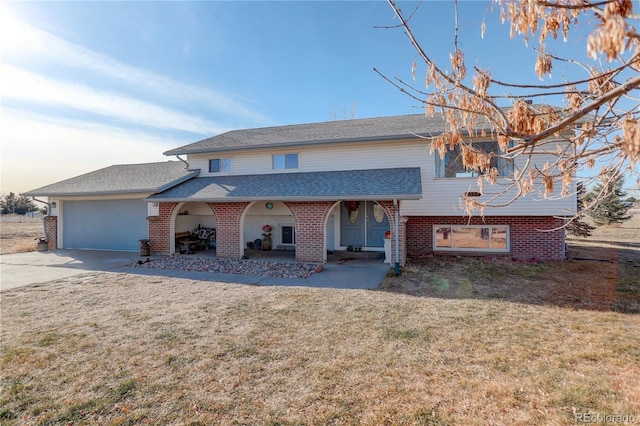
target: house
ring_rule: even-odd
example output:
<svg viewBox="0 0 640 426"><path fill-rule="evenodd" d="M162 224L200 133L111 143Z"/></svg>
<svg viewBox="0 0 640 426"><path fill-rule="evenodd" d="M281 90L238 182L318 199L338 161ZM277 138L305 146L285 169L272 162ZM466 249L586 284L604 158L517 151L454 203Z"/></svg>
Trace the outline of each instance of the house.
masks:
<svg viewBox="0 0 640 426"><path fill-rule="evenodd" d="M462 207L461 195L476 190L476 176L463 169L455 151L443 157L429 151L429 138L441 133L445 127L442 118L418 114L399 116L348 120L231 131L165 152L179 160L160 163L113 166L28 192L22 195L49 198L51 215L46 218L52 247L61 248L135 250L139 239L149 239L152 253L176 253L176 234L199 228L214 230L217 257L241 258L248 243L261 238L265 224L271 226L273 248L295 250L296 260L307 262L326 262L328 251L360 248L364 251L384 251L385 233L390 232L391 261L403 264L408 256L417 257L432 254L488 254L524 259L563 259L565 255L564 217L574 215L576 197L543 198L541 194L532 194L502 208L486 208L483 216L468 216ZM554 160L551 153L533 154L530 167L540 167ZM486 185L478 198L482 200L499 195L503 187ZM500 160L494 165L502 176L514 172L514 162ZM499 149L496 142L488 139L474 141L490 149Z"/></svg>

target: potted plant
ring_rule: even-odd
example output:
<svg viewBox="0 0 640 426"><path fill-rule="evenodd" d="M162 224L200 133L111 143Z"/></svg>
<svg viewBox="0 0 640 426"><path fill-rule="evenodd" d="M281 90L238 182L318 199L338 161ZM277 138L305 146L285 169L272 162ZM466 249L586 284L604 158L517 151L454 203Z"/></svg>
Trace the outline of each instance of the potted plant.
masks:
<svg viewBox="0 0 640 426"><path fill-rule="evenodd" d="M49 250L48 249L48 240L45 238L36 238L37 244L37 251L41 252Z"/></svg>
<svg viewBox="0 0 640 426"><path fill-rule="evenodd" d="M273 228L272 226L267 224L262 227L263 232L262 235L262 250L271 250L272 241L271 232Z"/></svg>

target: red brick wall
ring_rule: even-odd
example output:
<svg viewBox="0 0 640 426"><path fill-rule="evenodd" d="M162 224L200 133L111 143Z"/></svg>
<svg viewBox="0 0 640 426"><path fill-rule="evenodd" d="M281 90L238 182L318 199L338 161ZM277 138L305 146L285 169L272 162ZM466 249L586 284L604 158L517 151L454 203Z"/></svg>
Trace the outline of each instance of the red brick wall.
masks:
<svg viewBox="0 0 640 426"><path fill-rule="evenodd" d="M179 203L161 203L159 205L159 216L152 216L148 218L149 224L149 236L151 251L153 253L159 253L166 254L170 253L170 243L172 236L170 235L171 229L171 218L173 210Z"/></svg>
<svg viewBox="0 0 640 426"><path fill-rule="evenodd" d="M216 216L216 236L217 242L216 253L216 257L223 258L241 258L243 251L241 236L240 220L243 210L250 204L247 202L235 202L233 203L207 203Z"/></svg>
<svg viewBox="0 0 640 426"><path fill-rule="evenodd" d="M325 219L331 208L336 202L324 201L318 202L285 202L291 211L295 219L296 233L296 260L300 262L324 263L325 237Z"/></svg>
<svg viewBox="0 0 640 426"><path fill-rule="evenodd" d="M46 237L48 241L48 247L50 250L57 249L57 216L45 216L44 220L45 220Z"/></svg>
<svg viewBox="0 0 640 426"><path fill-rule="evenodd" d="M507 255L520 260L561 260L565 258L565 231L562 227L564 223L563 219L549 216L517 216L479 217L435 217L413 216L408 218L407 227L407 254L412 257L419 257L433 253L433 225L510 225L510 251ZM478 252L461 252L465 254L478 254ZM499 252L491 254L501 255ZM452 254L448 251L443 253Z"/></svg>

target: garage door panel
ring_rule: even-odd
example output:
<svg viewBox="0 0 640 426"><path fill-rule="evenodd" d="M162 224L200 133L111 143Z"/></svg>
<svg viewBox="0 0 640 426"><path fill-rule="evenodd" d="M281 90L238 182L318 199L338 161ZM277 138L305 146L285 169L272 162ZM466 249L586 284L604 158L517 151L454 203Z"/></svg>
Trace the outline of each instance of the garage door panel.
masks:
<svg viewBox="0 0 640 426"><path fill-rule="evenodd" d="M147 209L147 203L142 200L101 200L99 201L65 201L63 211L63 240L64 248L130 251L137 251L139 247L139 239L148 238Z"/></svg>

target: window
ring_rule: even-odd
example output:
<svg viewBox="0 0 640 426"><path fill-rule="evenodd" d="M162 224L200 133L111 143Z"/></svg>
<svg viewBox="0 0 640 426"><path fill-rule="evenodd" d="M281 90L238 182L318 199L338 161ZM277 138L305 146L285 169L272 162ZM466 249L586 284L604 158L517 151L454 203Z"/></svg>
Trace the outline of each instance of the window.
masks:
<svg viewBox="0 0 640 426"><path fill-rule="evenodd" d="M447 151L443 160L437 152L435 156L436 166L436 178L454 178L477 177L485 171L469 170L463 167L462 154L459 146L455 146L453 150ZM513 160L497 157L491 157L491 167L496 168L498 172L498 176L508 176L513 174L514 168ZM473 146L479 149L483 152L488 153L503 154L497 141L487 142L474 143ZM509 145L513 146L513 140Z"/></svg>
<svg viewBox="0 0 640 426"><path fill-rule="evenodd" d="M468 251L498 251L505 252L509 250L509 227L501 225L491 226L456 226L438 225L433 227L434 233L434 250L441 250Z"/></svg>
<svg viewBox="0 0 640 426"><path fill-rule="evenodd" d="M295 243L295 227L292 225L281 225L280 227L281 231L280 233L281 239L281 243L284 245L294 245Z"/></svg>
<svg viewBox="0 0 640 426"><path fill-rule="evenodd" d="M273 169L298 169L298 153L294 154L273 154Z"/></svg>
<svg viewBox="0 0 640 426"><path fill-rule="evenodd" d="M209 172L214 173L227 172L231 172L231 159L225 158L220 159L213 159L209 160Z"/></svg>

